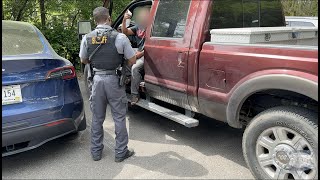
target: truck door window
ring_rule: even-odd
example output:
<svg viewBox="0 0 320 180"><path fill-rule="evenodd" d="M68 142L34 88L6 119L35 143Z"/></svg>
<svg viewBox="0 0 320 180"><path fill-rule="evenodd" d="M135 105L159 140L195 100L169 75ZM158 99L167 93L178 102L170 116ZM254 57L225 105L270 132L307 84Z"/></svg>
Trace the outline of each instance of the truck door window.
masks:
<svg viewBox="0 0 320 180"><path fill-rule="evenodd" d="M183 38L185 31L186 21L188 13L191 0L160 0L155 18L155 19L152 30L152 36L155 37Z"/></svg>

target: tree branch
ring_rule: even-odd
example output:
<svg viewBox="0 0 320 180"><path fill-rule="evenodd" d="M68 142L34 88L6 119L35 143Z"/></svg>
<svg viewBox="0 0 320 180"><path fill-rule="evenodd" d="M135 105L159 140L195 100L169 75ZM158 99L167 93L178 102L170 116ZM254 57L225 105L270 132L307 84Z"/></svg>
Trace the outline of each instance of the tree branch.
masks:
<svg viewBox="0 0 320 180"><path fill-rule="evenodd" d="M23 4L20 9L19 8L18 14L16 18L16 21L21 21L21 20L23 16L23 11L25 8L28 1L29 0L25 0Z"/></svg>
<svg viewBox="0 0 320 180"><path fill-rule="evenodd" d="M41 23L42 28L45 28L46 20L45 7L44 0L39 0L40 9Z"/></svg>
<svg viewBox="0 0 320 180"><path fill-rule="evenodd" d="M3 0L2 3L2 20L4 20L4 10L3 5L4 7Z"/></svg>
<svg viewBox="0 0 320 180"><path fill-rule="evenodd" d="M78 10L74 17L73 16L71 27L73 27L75 23L75 21L80 12L80 9L78 9Z"/></svg>

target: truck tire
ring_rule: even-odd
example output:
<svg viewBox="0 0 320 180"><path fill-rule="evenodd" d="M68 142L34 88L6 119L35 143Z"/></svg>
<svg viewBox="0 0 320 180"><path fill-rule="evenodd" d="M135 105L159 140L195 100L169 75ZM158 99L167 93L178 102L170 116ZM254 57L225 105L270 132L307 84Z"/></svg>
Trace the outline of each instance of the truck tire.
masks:
<svg viewBox="0 0 320 180"><path fill-rule="evenodd" d="M84 75L85 89L85 95L87 99L89 99L91 95L92 85L93 82L91 82L93 81L88 79L89 67L90 69L89 65L85 65L84 71Z"/></svg>
<svg viewBox="0 0 320 180"><path fill-rule="evenodd" d="M244 132L242 146L245 160L252 174L258 179L318 179L318 119L317 115L318 114L303 108L283 106L272 108L261 113L254 117Z"/></svg>

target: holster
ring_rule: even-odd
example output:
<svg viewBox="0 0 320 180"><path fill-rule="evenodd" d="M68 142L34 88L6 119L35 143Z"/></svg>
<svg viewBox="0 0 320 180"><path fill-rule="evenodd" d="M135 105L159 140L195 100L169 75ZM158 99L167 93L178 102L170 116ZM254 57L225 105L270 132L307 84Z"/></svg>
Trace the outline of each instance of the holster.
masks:
<svg viewBox="0 0 320 180"><path fill-rule="evenodd" d="M89 70L88 75L88 80L89 80L93 81L94 73L93 68L91 64L88 64L89 68L87 69Z"/></svg>
<svg viewBox="0 0 320 180"><path fill-rule="evenodd" d="M87 63L86 65L85 63L85 67L84 71L87 71L87 80L89 81L93 81L94 73L92 65L89 63Z"/></svg>
<svg viewBox="0 0 320 180"><path fill-rule="evenodd" d="M116 73L119 77L119 86L121 87L125 85L126 75L126 70L124 62L116 69Z"/></svg>

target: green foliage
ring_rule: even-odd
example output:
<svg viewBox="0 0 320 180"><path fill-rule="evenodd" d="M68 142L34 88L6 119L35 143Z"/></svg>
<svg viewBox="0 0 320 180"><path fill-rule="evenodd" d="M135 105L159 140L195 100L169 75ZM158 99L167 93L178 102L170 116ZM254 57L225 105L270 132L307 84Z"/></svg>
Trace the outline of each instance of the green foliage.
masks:
<svg viewBox="0 0 320 180"><path fill-rule="evenodd" d="M318 16L318 0L281 0L285 13L286 16Z"/></svg>
<svg viewBox="0 0 320 180"><path fill-rule="evenodd" d="M78 55L80 46L80 42L78 36L77 23L81 20L90 20L93 28L96 27L92 18L92 12L94 8L103 5L103 0L43 0L45 4L45 26L42 28L41 21L41 15L40 11L39 0L3 0L3 19L8 20L17 20L29 22L33 24L40 29L50 43L54 50L61 56L69 60L79 69L79 59ZM114 5L112 18L115 19L129 3L132 0L114 0ZM21 13L19 18L19 12Z"/></svg>
<svg viewBox="0 0 320 180"><path fill-rule="evenodd" d="M79 67L79 60L78 56L79 50L79 45L80 43L77 37L77 30L76 26L66 26L60 21L52 21L50 24L50 28L45 28L41 29L42 32L46 37L55 51L61 56L67 59L73 63L76 67Z"/></svg>
<svg viewBox="0 0 320 180"><path fill-rule="evenodd" d="M35 25L41 30L57 53L61 56L71 61L75 66L79 68L79 60L78 56L80 43L77 34L77 23L81 20L90 20L93 28L95 26L92 17L92 12L94 8L103 5L103 0L3 0L2 15L4 20L16 20L29 22ZM305 16L318 16L318 0L281 0L286 15ZM112 19L115 20L128 4L132 0L114 0L114 5ZM44 1L45 22L45 26L41 25L40 1ZM231 2L227 5L233 8L240 8L235 5L235 0L222 0ZM183 0L175 0L178 5L184 5ZM163 16L166 16L173 13L164 13ZM226 14L232 16L239 16L236 14ZM170 12L170 7L167 11ZM237 13L237 10L233 11ZM178 16L181 14L175 14Z"/></svg>

